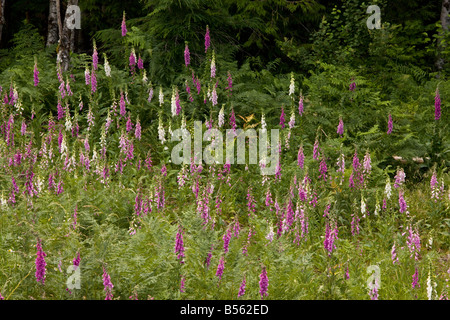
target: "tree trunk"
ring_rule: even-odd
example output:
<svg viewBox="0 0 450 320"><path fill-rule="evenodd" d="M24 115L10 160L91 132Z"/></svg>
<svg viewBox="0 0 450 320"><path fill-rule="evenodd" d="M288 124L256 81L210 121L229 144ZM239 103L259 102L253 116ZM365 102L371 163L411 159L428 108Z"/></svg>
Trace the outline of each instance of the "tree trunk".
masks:
<svg viewBox="0 0 450 320"><path fill-rule="evenodd" d="M443 37L448 31L449 25L450 27L450 19L449 15L450 13L450 0L443 0L442 2L440 20L442 28L442 32L441 36ZM436 66L439 73L444 69L444 66L446 62L440 53L442 51L443 47L442 42L438 38L437 49L438 53L436 62Z"/></svg>
<svg viewBox="0 0 450 320"><path fill-rule="evenodd" d="M1 43L2 35L3 25L5 24L4 11L5 13L4 7L5 9L5 1L7 0L0 0L0 45Z"/></svg>
<svg viewBox="0 0 450 320"><path fill-rule="evenodd" d="M57 15L58 15L57 8L57 0L49 0L49 6L48 27L47 40L46 45L47 47L57 43L59 38L58 34Z"/></svg>
<svg viewBox="0 0 450 320"><path fill-rule="evenodd" d="M69 29L67 24L67 20L71 12L68 12L66 9L64 24L62 23L60 14L58 17L58 24L60 32L59 31L60 38L59 43L58 60L61 64L61 68L63 72L67 71L69 69L70 59L70 51L73 51L75 45L74 41L75 37L74 38L75 29ZM77 5L79 0L68 0L68 6L73 5ZM57 0L57 6L59 7L59 0Z"/></svg>
<svg viewBox="0 0 450 320"><path fill-rule="evenodd" d="M76 30L78 29L69 29L70 40L69 43L69 48L70 52L74 52L76 48L75 45L75 38ZM68 6L73 5L78 5L79 0L69 0ZM66 15L65 26L67 23L67 13Z"/></svg>

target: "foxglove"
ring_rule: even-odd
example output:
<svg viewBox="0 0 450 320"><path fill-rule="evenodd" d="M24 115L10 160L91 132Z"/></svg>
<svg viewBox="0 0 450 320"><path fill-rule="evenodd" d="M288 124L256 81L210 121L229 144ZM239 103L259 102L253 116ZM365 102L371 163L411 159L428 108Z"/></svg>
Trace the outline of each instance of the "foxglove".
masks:
<svg viewBox="0 0 450 320"><path fill-rule="evenodd" d="M175 253L178 253L177 258L178 259L180 260L180 263L184 263L182 259L184 257L185 257L184 251L185 251L184 247L183 238L181 227L179 227L176 237L175 249Z"/></svg>
<svg viewBox="0 0 450 320"><path fill-rule="evenodd" d="M107 59L106 54L104 54L104 70L107 77L111 77L111 68Z"/></svg>
<svg viewBox="0 0 450 320"><path fill-rule="evenodd" d="M319 178L321 178L321 176L324 180L325 182L327 179L327 167L325 159L323 156L319 166L319 173L320 171Z"/></svg>
<svg viewBox="0 0 450 320"><path fill-rule="evenodd" d="M139 140L141 140L141 127L140 122L138 117L137 120L135 121L137 121L135 129L135 137Z"/></svg>
<svg viewBox="0 0 450 320"><path fill-rule="evenodd" d="M259 292L262 300L265 296L268 296L268 287L269 283L266 269L263 265L262 270L262 271L259 277L260 279L259 284L260 290Z"/></svg>
<svg viewBox="0 0 450 320"><path fill-rule="evenodd" d="M224 267L224 258L223 255L220 259L216 272L216 275L220 281L223 275Z"/></svg>
<svg viewBox="0 0 450 320"><path fill-rule="evenodd" d="M344 124L342 118L340 118L339 123L337 128L337 132L342 138L342 136L344 132Z"/></svg>
<svg viewBox="0 0 450 320"><path fill-rule="evenodd" d="M353 236L358 235L360 230L359 229L359 225L360 219L357 214L357 213L353 214L352 215L351 228L351 232Z"/></svg>
<svg viewBox="0 0 450 320"><path fill-rule="evenodd" d="M407 226L408 232L408 236L406 241L408 248L410 252L410 258L413 258L414 255L415 260L418 261L421 247L420 237L417 229L413 230L411 226Z"/></svg>
<svg viewBox="0 0 450 320"><path fill-rule="evenodd" d="M143 60L139 54L139 57L137 63L138 69L141 70L144 68L143 61Z"/></svg>
<svg viewBox="0 0 450 320"><path fill-rule="evenodd" d="M45 258L47 255L43 250L41 245L41 241L39 239L36 246L37 250L37 257L35 261L36 269L35 275L37 282L41 282L44 286L45 279L46 267L46 263Z"/></svg>
<svg viewBox="0 0 450 320"><path fill-rule="evenodd" d="M420 284L418 284L418 269L419 268L415 267L415 271L412 277L412 287L414 290L417 286L420 287Z"/></svg>
<svg viewBox="0 0 450 320"><path fill-rule="evenodd" d="M225 90L229 90L228 96L231 96L233 82L232 81L232 77L230 71L228 71L228 75L227 79L228 85L225 89Z"/></svg>
<svg viewBox="0 0 450 320"><path fill-rule="evenodd" d="M113 297L112 290L114 286L111 281L110 275L107 273L105 268L103 266L103 274L102 276L103 280L104 290L106 293L105 301L106 300L112 300Z"/></svg>
<svg viewBox="0 0 450 320"><path fill-rule="evenodd" d="M185 46L184 56L185 62L185 66L188 67L190 63L190 54L188 46L188 44L186 41Z"/></svg>
<svg viewBox="0 0 450 320"><path fill-rule="evenodd" d="M163 126L162 117L161 113L159 117L158 133L158 137L161 142L161 144L164 144L165 140L166 142L165 135L165 130Z"/></svg>
<svg viewBox="0 0 450 320"><path fill-rule="evenodd" d="M301 117L304 111L303 96L301 95L299 99L299 104L298 111L299 109L299 114Z"/></svg>
<svg viewBox="0 0 450 320"><path fill-rule="evenodd" d="M78 267L79 266L81 261L80 254L78 251L77 256L77 257L73 259L73 263L74 267Z"/></svg>
<svg viewBox="0 0 450 320"><path fill-rule="evenodd" d="M291 71L291 76L289 88L289 96L292 96L294 94L295 90L295 82L294 75Z"/></svg>
<svg viewBox="0 0 450 320"><path fill-rule="evenodd" d="M34 86L38 86L39 80L39 73L37 65L37 61L35 61L34 70Z"/></svg>
<svg viewBox="0 0 450 320"><path fill-rule="evenodd" d="M215 78L216 76L216 69L215 58L215 54L213 50L211 65L210 70L211 68L211 78Z"/></svg>
<svg viewBox="0 0 450 320"><path fill-rule="evenodd" d="M267 125L265 119L265 114L263 113L261 117L261 129L264 134L266 131L266 127Z"/></svg>
<svg viewBox="0 0 450 320"><path fill-rule="evenodd" d="M398 188L405 182L405 178L406 176L404 171L401 167L400 169L398 169L395 178L394 176L395 180L394 187L397 188Z"/></svg>
<svg viewBox="0 0 450 320"><path fill-rule="evenodd" d="M119 104L120 108L120 113L121 117L124 117L126 114L126 109L124 97L122 90L121 93Z"/></svg>
<svg viewBox="0 0 450 320"><path fill-rule="evenodd" d="M241 283L238 294L238 298L244 295L245 293L246 282L246 278L245 275Z"/></svg>
<svg viewBox="0 0 450 320"><path fill-rule="evenodd" d="M126 35L127 31L125 17L125 10L123 13L123 18L121 26L122 37L124 37Z"/></svg>
<svg viewBox="0 0 450 320"><path fill-rule="evenodd" d="M304 158L305 158L304 156L303 145L301 145L298 152L297 161L298 166L302 169L304 169Z"/></svg>
<svg viewBox="0 0 450 320"><path fill-rule="evenodd" d="M388 135L392 133L393 127L393 122L391 114L389 114L388 121L388 129L387 133Z"/></svg>
<svg viewBox="0 0 450 320"><path fill-rule="evenodd" d="M96 70L97 70L98 66L98 54L95 42L94 40L93 48L94 46L92 58L93 62L93 69Z"/></svg>
<svg viewBox="0 0 450 320"><path fill-rule="evenodd" d="M223 239L224 245L223 243L224 253L227 253L229 250L229 243L232 237L230 228L227 228L227 230L222 239Z"/></svg>
<svg viewBox="0 0 450 320"><path fill-rule="evenodd" d="M210 35L209 26L206 27L205 40L205 54L210 46Z"/></svg>
<svg viewBox="0 0 450 320"><path fill-rule="evenodd" d="M94 68L91 73L91 78L90 76L91 82L91 92L94 93L96 92L97 88L97 83L96 76Z"/></svg>
<svg viewBox="0 0 450 320"><path fill-rule="evenodd" d="M161 86L160 85L159 96L159 103L161 107L164 103L164 96L163 91Z"/></svg>
<svg viewBox="0 0 450 320"><path fill-rule="evenodd" d="M233 130L236 135L236 120L234 110L233 108L232 111L230 115L229 123Z"/></svg>
<svg viewBox="0 0 450 320"><path fill-rule="evenodd" d="M313 148L313 158L314 160L318 160L319 158L319 143L317 138L316 138Z"/></svg>
<svg viewBox="0 0 450 320"><path fill-rule="evenodd" d="M185 280L186 280L184 276L181 276L180 289L180 293L184 293L185 291L184 292L185 288Z"/></svg>
<svg viewBox="0 0 450 320"><path fill-rule="evenodd" d="M399 262L396 251L396 246L394 242L392 249L391 250L391 258L394 265L397 263L398 264Z"/></svg>
<svg viewBox="0 0 450 320"><path fill-rule="evenodd" d="M331 254L336 247L335 242L338 238L338 232L337 225L335 222L333 230L331 227L331 223L327 221L326 226L324 243L324 247L328 252L328 256L331 256Z"/></svg>
<svg viewBox="0 0 450 320"><path fill-rule="evenodd" d="M224 114L224 105L222 105L222 107L219 112L218 119L218 124L219 128L223 126L224 124L225 119Z"/></svg>
<svg viewBox="0 0 450 320"><path fill-rule="evenodd" d="M171 109L172 117L174 117L177 113L176 95L175 91L175 87L173 87L171 101Z"/></svg>
<svg viewBox="0 0 450 320"><path fill-rule="evenodd" d="M292 109L290 120L288 123L290 129L292 129L295 125L295 114L293 110Z"/></svg>
<svg viewBox="0 0 450 320"><path fill-rule="evenodd" d="M435 119L436 121L440 119L441 115L441 101L438 88L437 90L436 88L435 99Z"/></svg>
<svg viewBox="0 0 450 320"><path fill-rule="evenodd" d="M281 108L280 124L282 128L285 128L285 118L284 107Z"/></svg>

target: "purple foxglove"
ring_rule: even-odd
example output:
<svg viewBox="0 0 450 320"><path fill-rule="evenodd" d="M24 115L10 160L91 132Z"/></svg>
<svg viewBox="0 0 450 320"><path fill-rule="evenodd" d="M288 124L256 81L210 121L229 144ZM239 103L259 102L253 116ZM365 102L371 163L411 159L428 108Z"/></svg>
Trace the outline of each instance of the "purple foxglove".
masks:
<svg viewBox="0 0 450 320"><path fill-rule="evenodd" d="M244 295L245 293L246 282L246 278L245 275L240 286L238 294L238 298Z"/></svg>
<svg viewBox="0 0 450 320"><path fill-rule="evenodd" d="M262 270L262 271L259 277L260 278L259 285L260 289L259 293L262 299L266 296L268 296L268 290L269 280L268 280L266 268L263 265Z"/></svg>
<svg viewBox="0 0 450 320"><path fill-rule="evenodd" d="M96 92L97 88L97 83L96 76L94 68L91 73L91 92L94 93Z"/></svg>
<svg viewBox="0 0 450 320"><path fill-rule="evenodd" d="M27 126L25 120L23 120L21 126L21 134L22 136L26 134Z"/></svg>
<svg viewBox="0 0 450 320"><path fill-rule="evenodd" d="M81 261L80 254L78 251L77 256L77 257L73 259L73 265L77 267L79 266Z"/></svg>
<svg viewBox="0 0 450 320"><path fill-rule="evenodd" d="M132 129L133 124L132 123L130 116L129 114L126 124L126 130L128 134Z"/></svg>
<svg viewBox="0 0 450 320"><path fill-rule="evenodd" d="M205 260L206 267L208 268L210 264L212 256L212 252L214 245L211 245L210 251L209 251L206 259Z"/></svg>
<svg viewBox="0 0 450 320"><path fill-rule="evenodd" d="M415 267L415 271L412 277L412 287L414 290L417 286L420 287L420 284L418 284L418 269L419 268Z"/></svg>
<svg viewBox="0 0 450 320"><path fill-rule="evenodd" d="M435 99L435 119L436 121L440 119L441 115L441 101L438 88L437 90L436 88Z"/></svg>
<svg viewBox="0 0 450 320"><path fill-rule="evenodd" d="M91 81L90 80L90 72L87 66L86 65L85 72L85 83L86 85L90 85Z"/></svg>
<svg viewBox="0 0 450 320"><path fill-rule="evenodd" d="M331 229L331 225L328 221L326 224L325 238L324 241L324 247L328 252L328 256L331 256L331 254L336 247L335 240L339 239L338 238L338 232L337 225L338 224L334 223L334 227L335 228Z"/></svg>
<svg viewBox="0 0 450 320"><path fill-rule="evenodd" d="M282 128L285 128L285 118L284 107L281 108L280 124Z"/></svg>
<svg viewBox="0 0 450 320"><path fill-rule="evenodd" d="M392 133L393 127L393 122L391 114L389 114L388 121L388 129L387 133L388 135Z"/></svg>
<svg viewBox="0 0 450 320"><path fill-rule="evenodd" d="M98 54L95 42L94 40L94 46L92 58L93 62L93 69L96 70L97 70L98 66Z"/></svg>
<svg viewBox="0 0 450 320"><path fill-rule="evenodd" d="M359 225L360 219L357 214L357 213L353 214L352 215L351 228L351 232L353 236L358 235L359 233Z"/></svg>
<svg viewBox="0 0 450 320"><path fill-rule="evenodd" d="M176 114L177 116L180 115L181 111L181 107L179 93L177 88L176 90L175 100L176 110ZM217 100L216 103L217 105Z"/></svg>
<svg viewBox="0 0 450 320"><path fill-rule="evenodd" d="M138 117L137 120L137 121L135 129L135 137L139 140L141 140L141 127L140 122Z"/></svg>
<svg viewBox="0 0 450 320"><path fill-rule="evenodd" d="M129 66L133 69L136 64L136 55L134 49L135 48L133 48L130 54L129 59Z"/></svg>
<svg viewBox="0 0 450 320"><path fill-rule="evenodd" d="M235 133L236 127L236 120L234 110L233 108L232 111L230 115L230 119L229 121L230 125L234 131Z"/></svg>
<svg viewBox="0 0 450 320"><path fill-rule="evenodd" d="M227 228L227 230L222 239L223 239L224 244L223 242L224 253L227 253L229 250L229 243L231 239L232 236L230 228Z"/></svg>
<svg viewBox="0 0 450 320"><path fill-rule="evenodd" d="M105 301L106 300L112 300L113 297L112 290L114 286L111 281L110 275L107 273L105 268L103 266L103 274L102 276L103 280L104 290L106 293Z"/></svg>
<svg viewBox="0 0 450 320"><path fill-rule="evenodd" d="M220 281L223 275L224 267L225 260L224 262L224 258L223 255L220 259L216 272L216 275Z"/></svg>
<svg viewBox="0 0 450 320"><path fill-rule="evenodd" d="M321 178L321 176L324 180L325 182L327 179L327 167L326 162L324 157L323 156L319 166L319 173L320 171L319 178Z"/></svg>
<svg viewBox="0 0 450 320"><path fill-rule="evenodd" d="M396 251L396 246L394 242L391 252L391 258L394 265L397 263L398 264L399 262Z"/></svg>
<svg viewBox="0 0 450 320"><path fill-rule="evenodd" d="M104 54L104 70L107 77L111 77L111 68L107 59L106 54Z"/></svg>
<svg viewBox="0 0 450 320"><path fill-rule="evenodd" d="M125 14L125 10L123 13L123 18L121 26L121 32L123 38L126 35L127 31L126 25Z"/></svg>
<svg viewBox="0 0 450 320"><path fill-rule="evenodd" d="M229 90L229 92L228 96L231 96L232 88L233 84L231 75L230 71L228 71L228 75L227 79L228 85L225 89L225 90Z"/></svg>
<svg viewBox="0 0 450 320"><path fill-rule="evenodd" d="M403 169L404 168L399 168L401 169L398 169L395 178L394 176L395 180L394 187L397 188L399 188L405 181L406 175Z"/></svg>
<svg viewBox="0 0 450 320"><path fill-rule="evenodd" d="M37 65L37 61L35 61L34 70L34 86L38 86L39 80L39 73Z"/></svg>
<svg viewBox="0 0 450 320"><path fill-rule="evenodd" d="M57 120L60 120L65 117L63 116L65 115L64 110L61 104L61 102L58 98L57 111Z"/></svg>
<svg viewBox="0 0 450 320"><path fill-rule="evenodd" d="M139 56L137 64L138 68L138 69L142 70L144 68L143 61L140 55Z"/></svg>
<svg viewBox="0 0 450 320"><path fill-rule="evenodd" d="M205 40L205 54L210 46L210 35L209 26L206 27Z"/></svg>
<svg viewBox="0 0 450 320"><path fill-rule="evenodd" d="M37 256L35 261L36 269L35 275L37 282L41 282L44 286L45 281L46 265L45 257L48 255L43 251L42 247L41 242L39 239L36 246L37 250Z"/></svg>
<svg viewBox="0 0 450 320"><path fill-rule="evenodd" d="M337 132L342 138L342 136L344 132L344 124L342 118L340 118L339 123L337 128Z"/></svg>
<svg viewBox="0 0 450 320"><path fill-rule="evenodd" d="M372 167L371 166L371 160L370 153L367 151L364 158L363 163L363 173L367 175L370 175Z"/></svg>
<svg viewBox="0 0 450 320"><path fill-rule="evenodd" d="M216 90L216 89L214 86L211 97L212 104L213 106L217 105L218 101L217 103L218 98Z"/></svg>
<svg viewBox="0 0 450 320"><path fill-rule="evenodd" d="M123 92L121 92L120 103L119 101L120 110L120 114L123 118L126 114L126 110L124 97Z"/></svg>
<svg viewBox="0 0 450 320"><path fill-rule="evenodd" d="M299 106L298 111L299 109L299 114L301 117L304 111L303 97L301 94L299 101Z"/></svg>
<svg viewBox="0 0 450 320"><path fill-rule="evenodd" d="M180 259L180 263L184 263L182 259L185 257L184 251L185 251L184 247L183 238L183 232L180 226L179 228L176 237L175 249L175 253L178 253L177 258L179 261Z"/></svg>
<svg viewBox="0 0 450 320"><path fill-rule="evenodd" d="M304 156L303 145L299 148L297 162L298 166L302 169L304 168L304 158L305 158Z"/></svg>
<svg viewBox="0 0 450 320"><path fill-rule="evenodd" d="M180 289L180 293L184 293L185 291L184 292L185 288L185 280L186 280L184 276L181 276Z"/></svg>
<svg viewBox="0 0 450 320"><path fill-rule="evenodd" d="M190 63L190 52L188 47L188 43L186 41L184 55L185 62L185 66L188 67Z"/></svg>
<svg viewBox="0 0 450 320"><path fill-rule="evenodd" d="M317 138L316 138L313 148L313 158L314 160L318 160L320 155L319 152L319 143Z"/></svg>

